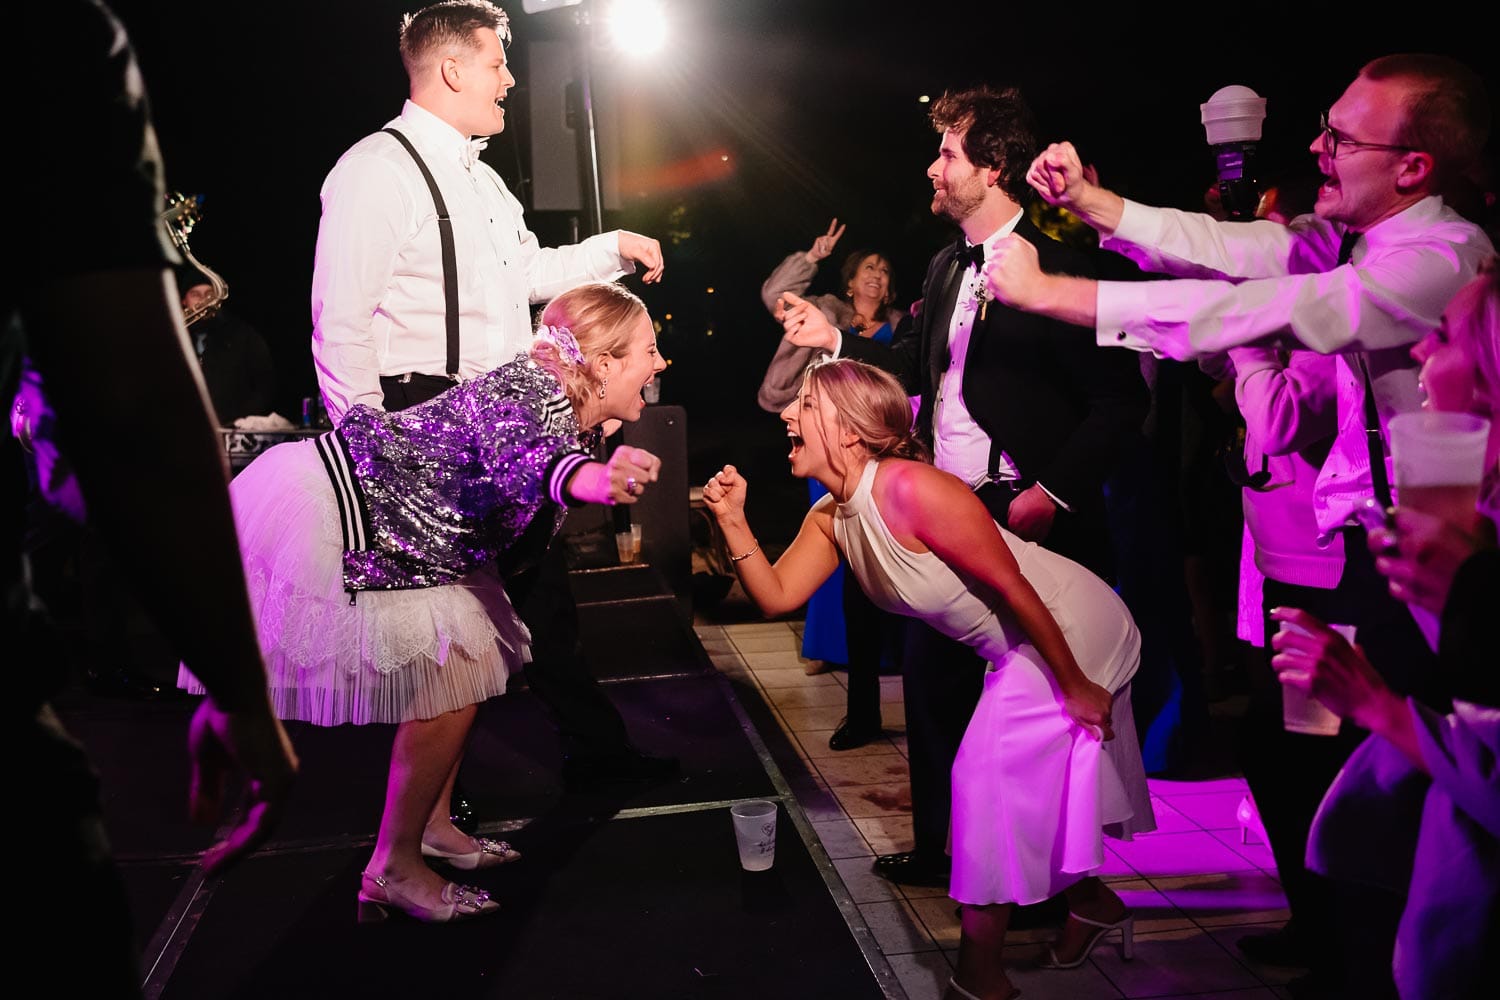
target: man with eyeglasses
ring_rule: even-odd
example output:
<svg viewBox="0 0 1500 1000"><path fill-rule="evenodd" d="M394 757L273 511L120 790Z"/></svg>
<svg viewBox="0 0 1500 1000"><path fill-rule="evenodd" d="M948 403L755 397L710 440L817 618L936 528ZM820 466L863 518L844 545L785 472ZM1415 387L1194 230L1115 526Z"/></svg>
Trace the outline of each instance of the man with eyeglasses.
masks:
<svg viewBox="0 0 1500 1000"><path fill-rule="evenodd" d="M986 279L992 295L1016 308L1095 328L1098 342L1190 361L1248 344L1302 347L1337 356L1337 434L1314 485L1315 516L1322 537L1344 537L1345 571L1323 607L1306 608L1326 620L1354 624L1372 662L1394 689L1444 709L1449 699L1433 655L1405 607L1389 597L1354 514L1387 479L1388 419L1420 406L1422 396L1408 349L1438 324L1444 307L1494 250L1484 231L1445 204L1441 193L1477 166L1492 123L1489 100L1478 74L1447 56L1398 53L1368 62L1326 114L1310 147L1324 176L1313 212L1290 222L1218 222L1207 215L1143 206L1088 182L1073 146L1055 143L1035 160L1027 178L1047 202L1067 208L1101 233L1103 245L1176 280L1122 283L1043 274L1025 241L1009 237L990 257ZM1394 996L1388 961L1400 903L1393 899L1353 897L1352 887L1324 885L1319 892L1287 895L1314 973L1298 982L1294 996ZM1277 865L1298 863L1312 816L1336 770L1365 734L1347 724L1339 736L1322 738L1322 752L1306 754L1275 783L1282 801L1259 802L1262 812L1283 812Z"/></svg>

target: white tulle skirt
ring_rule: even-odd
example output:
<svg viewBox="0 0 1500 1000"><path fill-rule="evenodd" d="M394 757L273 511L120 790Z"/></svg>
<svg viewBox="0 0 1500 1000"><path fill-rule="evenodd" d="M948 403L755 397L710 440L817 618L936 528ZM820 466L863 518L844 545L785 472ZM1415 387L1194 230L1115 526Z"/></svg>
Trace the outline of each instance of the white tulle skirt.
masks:
<svg viewBox="0 0 1500 1000"><path fill-rule="evenodd" d="M342 538L334 493L313 441L280 443L257 458L231 482L230 492L258 639L266 664L273 709L279 718L321 725L392 723L431 718L504 693L509 672L530 660L530 634L513 610L498 577L487 571L475 572L456 584L411 590L359 592L352 603L342 578ZM201 685L184 666L179 673L179 686L192 693L204 693Z"/></svg>

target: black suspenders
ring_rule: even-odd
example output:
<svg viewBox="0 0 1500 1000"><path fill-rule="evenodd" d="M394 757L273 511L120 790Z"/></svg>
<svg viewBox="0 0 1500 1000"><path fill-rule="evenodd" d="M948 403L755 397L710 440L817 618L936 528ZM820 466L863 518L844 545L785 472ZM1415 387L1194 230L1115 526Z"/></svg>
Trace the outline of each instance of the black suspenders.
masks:
<svg viewBox="0 0 1500 1000"><path fill-rule="evenodd" d="M440 191L428 168L411 143L400 131L389 127L381 130L394 136L405 148L417 165L430 190L435 206L440 233L445 303L445 317L447 352L447 374L456 380L459 369L459 330L458 293L456 275L456 253L451 221Z"/></svg>

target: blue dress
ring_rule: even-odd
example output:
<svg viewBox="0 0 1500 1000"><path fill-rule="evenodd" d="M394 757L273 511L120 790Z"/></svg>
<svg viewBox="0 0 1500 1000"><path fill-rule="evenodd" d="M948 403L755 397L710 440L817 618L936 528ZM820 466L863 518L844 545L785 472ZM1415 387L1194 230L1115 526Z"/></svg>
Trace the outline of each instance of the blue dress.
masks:
<svg viewBox="0 0 1500 1000"><path fill-rule="evenodd" d="M849 664L847 625L844 610L845 563L841 560L838 569L820 586L807 603L801 654L803 658L839 664ZM870 338L878 343L889 344L894 336L890 323L884 323ZM810 503L814 504L828 492L817 480L808 479ZM858 332L852 328L844 331L846 336L859 336Z"/></svg>

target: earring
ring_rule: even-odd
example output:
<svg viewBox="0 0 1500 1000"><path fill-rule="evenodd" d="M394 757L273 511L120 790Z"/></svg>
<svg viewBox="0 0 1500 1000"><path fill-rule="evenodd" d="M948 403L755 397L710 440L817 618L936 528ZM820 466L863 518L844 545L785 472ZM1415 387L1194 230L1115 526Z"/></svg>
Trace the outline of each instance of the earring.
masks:
<svg viewBox="0 0 1500 1000"><path fill-rule="evenodd" d="M606 394L607 381L607 377L602 377L598 391L598 396L600 399L604 399Z"/></svg>

